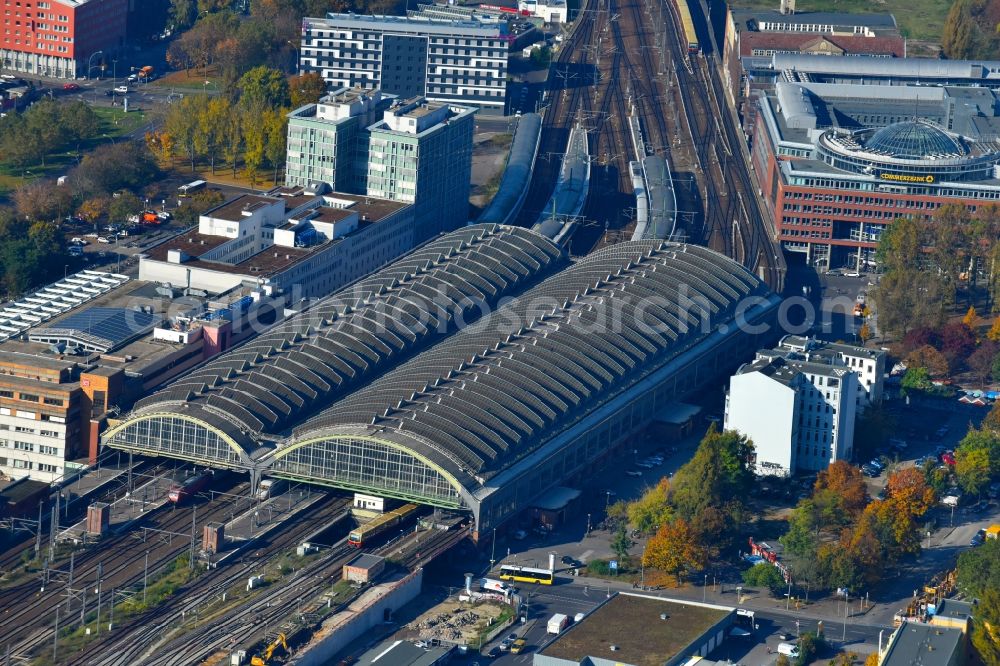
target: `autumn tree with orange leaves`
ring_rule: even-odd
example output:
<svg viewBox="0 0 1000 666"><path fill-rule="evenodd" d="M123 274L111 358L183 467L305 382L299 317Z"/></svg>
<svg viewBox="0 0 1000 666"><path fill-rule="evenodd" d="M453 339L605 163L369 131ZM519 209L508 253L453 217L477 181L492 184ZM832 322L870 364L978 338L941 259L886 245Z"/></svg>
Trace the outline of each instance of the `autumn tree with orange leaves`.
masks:
<svg viewBox="0 0 1000 666"><path fill-rule="evenodd" d="M829 503L839 505L837 508L841 509L852 517L856 517L864 508L868 501L866 486L860 470L842 459L833 463L825 470L818 473L814 488L814 502L820 497L826 498Z"/></svg>
<svg viewBox="0 0 1000 666"><path fill-rule="evenodd" d="M704 567L707 561L707 555L704 547L700 544L695 531L689 522L680 517L672 522L662 525L657 532L648 542L642 557L642 563L644 567L673 575L679 587L682 575L686 572L698 570Z"/></svg>
<svg viewBox="0 0 1000 666"><path fill-rule="evenodd" d="M921 516L935 504L936 500L934 490L928 485L923 471L915 467L909 467L893 473L889 476L887 485L889 497L898 507L916 517Z"/></svg>

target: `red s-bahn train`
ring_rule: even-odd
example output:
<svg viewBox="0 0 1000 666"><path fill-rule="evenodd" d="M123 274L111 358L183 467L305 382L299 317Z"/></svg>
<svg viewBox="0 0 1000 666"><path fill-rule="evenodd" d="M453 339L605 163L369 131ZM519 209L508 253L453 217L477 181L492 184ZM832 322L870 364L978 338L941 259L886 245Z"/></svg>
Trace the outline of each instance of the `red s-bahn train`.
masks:
<svg viewBox="0 0 1000 666"><path fill-rule="evenodd" d="M179 504L195 494L206 488L213 478L213 472L206 470L188 478L174 481L169 488L168 493L168 499L175 504Z"/></svg>

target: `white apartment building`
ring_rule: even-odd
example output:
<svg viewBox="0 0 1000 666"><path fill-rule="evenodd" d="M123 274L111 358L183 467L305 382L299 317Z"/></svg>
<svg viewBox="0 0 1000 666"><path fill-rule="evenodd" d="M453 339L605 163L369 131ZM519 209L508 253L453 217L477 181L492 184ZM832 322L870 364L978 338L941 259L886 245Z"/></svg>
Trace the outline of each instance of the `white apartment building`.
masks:
<svg viewBox="0 0 1000 666"><path fill-rule="evenodd" d="M856 373L846 367L794 360L778 355L771 357L762 357L741 367L731 379L725 407L725 429L739 432L753 440L756 452L755 469L758 474L786 476L802 471L821 471L837 460L849 460L853 453L854 426L857 406L858 381Z"/></svg>
<svg viewBox="0 0 1000 666"><path fill-rule="evenodd" d="M303 18L300 60L300 72L319 72L330 87L378 89L401 98L424 96L431 100L452 103L472 104L481 108L502 112L505 104L509 38L506 23L489 24L472 21L430 19L425 17L375 16L331 13L325 18Z"/></svg>
<svg viewBox="0 0 1000 666"><path fill-rule="evenodd" d="M759 352L757 357L775 352L789 351L797 354L796 358L803 358L812 362L844 366L855 372L859 386L857 393L857 410L862 414L869 405L881 403L884 392L884 379L886 372L886 353L881 350L840 343L826 342L812 338L786 334L779 342L776 349L771 352Z"/></svg>

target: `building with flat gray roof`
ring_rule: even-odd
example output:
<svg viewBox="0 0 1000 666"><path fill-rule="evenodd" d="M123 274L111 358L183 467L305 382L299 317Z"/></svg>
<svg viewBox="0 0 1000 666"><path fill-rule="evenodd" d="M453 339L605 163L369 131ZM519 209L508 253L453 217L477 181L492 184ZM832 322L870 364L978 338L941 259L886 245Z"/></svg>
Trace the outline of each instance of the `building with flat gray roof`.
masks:
<svg viewBox="0 0 1000 666"><path fill-rule="evenodd" d="M966 636L960 629L941 627L915 622L904 622L891 636L887 646L880 656L879 662L880 666L958 666L965 663L966 647Z"/></svg>
<svg viewBox="0 0 1000 666"><path fill-rule="evenodd" d="M725 640L727 631L735 621L735 608L703 603L676 600L631 593L622 592L616 594L534 653L532 666L677 666L687 663L692 656L706 656Z"/></svg>
<svg viewBox="0 0 1000 666"><path fill-rule="evenodd" d="M329 86L335 88L346 87L377 88L402 98L422 96L437 102L474 105L485 110L502 113L505 104L509 37L506 23L483 23L475 21L429 19L425 17L379 16L329 13L326 18L303 18L300 70L319 72Z"/></svg>

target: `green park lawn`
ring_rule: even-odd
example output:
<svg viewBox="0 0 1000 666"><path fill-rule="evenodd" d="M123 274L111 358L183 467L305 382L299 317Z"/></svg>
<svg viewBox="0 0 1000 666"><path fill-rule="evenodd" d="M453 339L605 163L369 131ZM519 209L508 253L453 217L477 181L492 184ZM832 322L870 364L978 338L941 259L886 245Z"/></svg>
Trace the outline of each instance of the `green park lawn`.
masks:
<svg viewBox="0 0 1000 666"><path fill-rule="evenodd" d="M0 201L14 189L24 183L36 178L54 178L78 163L82 156L100 144L115 140L136 130L147 122L147 114L141 110L128 111L127 115L121 107L93 107L94 112L101 119L101 125L95 137L81 143L77 146L63 152L48 156L44 165L35 165L20 169L0 164Z"/></svg>

